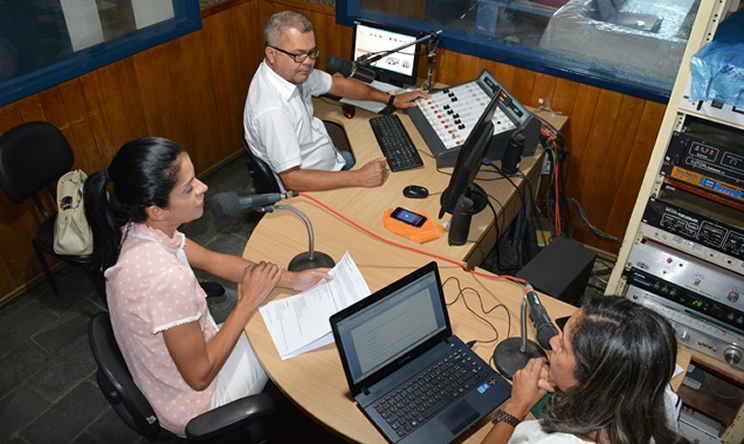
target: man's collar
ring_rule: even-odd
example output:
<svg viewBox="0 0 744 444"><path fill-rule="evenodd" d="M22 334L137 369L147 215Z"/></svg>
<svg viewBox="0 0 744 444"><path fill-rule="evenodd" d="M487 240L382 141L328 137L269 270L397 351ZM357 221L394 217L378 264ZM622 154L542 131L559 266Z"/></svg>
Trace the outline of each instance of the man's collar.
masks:
<svg viewBox="0 0 744 444"><path fill-rule="evenodd" d="M272 85L279 91L281 95L284 100L288 100L297 89L297 85L284 79L273 70L264 59L262 63L262 67L266 70L266 74L267 78Z"/></svg>

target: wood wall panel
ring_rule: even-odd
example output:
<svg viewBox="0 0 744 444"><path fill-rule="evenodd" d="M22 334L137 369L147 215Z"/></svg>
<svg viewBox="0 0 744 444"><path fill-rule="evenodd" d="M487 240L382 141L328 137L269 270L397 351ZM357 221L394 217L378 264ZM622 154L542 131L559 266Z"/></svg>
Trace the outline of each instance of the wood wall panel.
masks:
<svg viewBox="0 0 744 444"><path fill-rule="evenodd" d="M249 82L262 57L262 46L257 16L257 0L235 2L234 7L206 16L201 30L134 55L0 108L0 134L21 123L38 120L47 121L57 126L70 141L76 156L75 166L91 173L105 167L122 144L134 138L148 136L168 137L182 144L192 156L198 172L206 172L241 151L242 109ZM15 206L0 192L0 249L3 253L0 262L0 301L7 299L31 282L41 278L41 271L30 244L41 218L31 202Z"/></svg>
<svg viewBox="0 0 744 444"><path fill-rule="evenodd" d="M249 83L263 56L263 26L271 14L286 9L298 11L312 21L316 30L316 42L322 51L316 67L324 68L323 58L330 54L346 57L351 52L352 28L336 24L333 8L296 0L236 0L205 11L201 30L122 60L0 108L0 133L26 121L45 120L57 125L70 140L76 153L76 166L90 172L103 168L121 145L132 138L156 135L172 138L182 144L191 155L198 172L206 172L241 151L242 110ZM433 81L455 84L473 80L485 67L524 104L536 107L542 104L570 117L564 135L570 152L566 180L566 195L579 199L593 225L620 238L625 230L666 106L564 79L439 48ZM13 205L0 193L0 301L10 297L25 285L42 275L29 243L40 221L32 204ZM584 229L577 236L578 240L611 253L617 252L619 245L598 238ZM425 77L427 67L421 66L418 75ZM395 1L408 9L407 2Z"/></svg>

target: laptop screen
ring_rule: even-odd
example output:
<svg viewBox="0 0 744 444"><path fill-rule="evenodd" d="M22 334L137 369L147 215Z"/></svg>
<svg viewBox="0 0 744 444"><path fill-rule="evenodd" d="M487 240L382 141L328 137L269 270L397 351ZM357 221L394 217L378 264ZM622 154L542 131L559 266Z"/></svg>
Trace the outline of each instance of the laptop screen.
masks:
<svg viewBox="0 0 744 444"><path fill-rule="evenodd" d="M451 331L435 262L424 267L346 309L332 318L338 348L345 358L352 384L356 384L383 368L410 353L418 346L444 333L447 338Z"/></svg>

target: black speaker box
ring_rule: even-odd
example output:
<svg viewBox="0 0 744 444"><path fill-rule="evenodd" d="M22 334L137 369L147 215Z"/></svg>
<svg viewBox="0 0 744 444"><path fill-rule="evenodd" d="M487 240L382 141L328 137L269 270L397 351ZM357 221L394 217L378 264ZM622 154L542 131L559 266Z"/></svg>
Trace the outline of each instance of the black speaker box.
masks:
<svg viewBox="0 0 744 444"><path fill-rule="evenodd" d="M564 237L556 237L517 273L517 277L527 280L535 289L548 295L573 305L578 306L587 284L597 255L586 248L580 243Z"/></svg>

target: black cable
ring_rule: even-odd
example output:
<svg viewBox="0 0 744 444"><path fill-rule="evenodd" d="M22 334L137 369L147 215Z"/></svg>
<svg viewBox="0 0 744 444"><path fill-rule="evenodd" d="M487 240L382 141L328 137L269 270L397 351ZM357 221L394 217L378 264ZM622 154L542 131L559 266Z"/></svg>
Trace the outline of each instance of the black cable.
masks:
<svg viewBox="0 0 744 444"><path fill-rule="evenodd" d="M484 315L488 315L496 309L501 308L506 312L508 321L507 324L507 336L508 338L511 328L511 315L505 304L499 303L487 310L484 305L483 300L479 292L474 287L462 287L458 278L454 277L449 277L443 282L442 287L444 287L451 279L457 284L458 293L454 300L450 302L445 302L447 306L453 305L461 298L466 308L477 318L489 326L494 331L495 337L489 340L484 340L476 339L468 342L487 344L493 343L498 341L500 337L498 330L493 323L475 311L468 303L465 293L466 291L470 291L476 295L478 299L480 310Z"/></svg>

